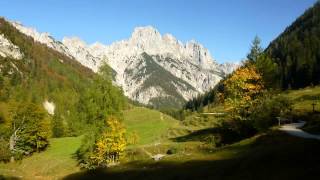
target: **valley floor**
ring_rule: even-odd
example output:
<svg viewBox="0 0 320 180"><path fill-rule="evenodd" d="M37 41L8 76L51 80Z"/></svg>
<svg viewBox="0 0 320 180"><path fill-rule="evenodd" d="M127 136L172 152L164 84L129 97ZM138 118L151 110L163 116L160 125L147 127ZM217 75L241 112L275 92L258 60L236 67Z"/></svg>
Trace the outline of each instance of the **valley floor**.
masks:
<svg viewBox="0 0 320 180"><path fill-rule="evenodd" d="M315 139L307 139L293 136L276 129L270 131L222 148L213 148L191 137L188 142L174 142L171 137L191 136L190 132L195 131L206 134L205 130L213 125L216 119L204 118L198 113L190 116L182 123L157 111L136 107L124 112L124 122L129 133L136 132L139 136L139 144L128 146L126 159L119 166L89 172L80 170L74 156L81 143L82 137L71 137L50 139L50 145L46 151L35 154L20 161L6 164L0 163L0 179L99 179L154 179L175 179L247 179L320 179L320 141ZM312 107L310 99L320 94L320 87L308 88L296 91L288 92L284 94L294 101L294 111L301 112L310 112ZM159 161L153 161L150 156L159 154L166 155ZM170 155L166 154L169 150L173 151Z"/></svg>
<svg viewBox="0 0 320 180"><path fill-rule="evenodd" d="M73 156L81 141L81 137L75 138L69 138L51 139L51 145L48 150L42 153L36 154L17 163L0 164L0 173L6 177L28 179L134 179L315 179L320 176L320 141L295 137L289 135L276 129L265 134L260 135L220 149L204 151L195 151L188 154L177 153L172 155L168 155L162 160L156 162L150 159L123 163L119 166L108 169L103 169L91 172L81 171L77 168L77 164Z"/></svg>

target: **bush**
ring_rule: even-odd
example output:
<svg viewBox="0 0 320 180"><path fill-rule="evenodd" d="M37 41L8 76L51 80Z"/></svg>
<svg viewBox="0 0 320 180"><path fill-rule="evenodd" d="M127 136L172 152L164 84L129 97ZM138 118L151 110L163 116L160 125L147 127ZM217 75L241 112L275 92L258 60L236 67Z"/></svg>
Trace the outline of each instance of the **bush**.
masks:
<svg viewBox="0 0 320 180"><path fill-rule="evenodd" d="M256 134L256 131L253 127L251 122L247 120L230 119L230 120L222 122L223 123L219 126L218 127L218 133L220 137L217 136L215 140L217 145L221 145L233 143L238 141L252 136Z"/></svg>
<svg viewBox="0 0 320 180"><path fill-rule="evenodd" d="M282 96L277 96L273 98L267 97L263 98L265 99L260 99L260 103L259 103L255 106L250 108L251 114L250 113L249 118L253 123L253 127L259 131L264 131L266 130L277 123L277 117L281 117L289 119L292 118L291 115L292 103L289 99Z"/></svg>
<svg viewBox="0 0 320 180"><path fill-rule="evenodd" d="M176 154L178 152L177 148L173 147L169 149L168 149L166 153L168 155Z"/></svg>
<svg viewBox="0 0 320 180"><path fill-rule="evenodd" d="M76 154L79 161L79 164L81 168L89 169L95 169L96 167L90 160L91 152L93 152L95 147L94 146L96 140L98 135L97 135L94 133L89 133L87 134L86 134L82 141L80 148L77 150ZM95 132L97 130L92 130L92 132Z"/></svg>
<svg viewBox="0 0 320 180"><path fill-rule="evenodd" d="M320 134L320 114L316 114L312 113L314 114L307 114L309 115L304 118L299 119L302 120L306 121L306 123L304 127L302 129L308 132L315 134Z"/></svg>

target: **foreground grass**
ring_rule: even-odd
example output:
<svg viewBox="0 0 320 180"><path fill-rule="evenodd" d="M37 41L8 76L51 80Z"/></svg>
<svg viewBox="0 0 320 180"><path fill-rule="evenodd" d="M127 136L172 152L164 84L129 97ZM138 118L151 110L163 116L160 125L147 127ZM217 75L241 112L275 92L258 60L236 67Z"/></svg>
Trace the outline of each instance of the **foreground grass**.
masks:
<svg viewBox="0 0 320 180"><path fill-rule="evenodd" d="M21 161L18 161L14 163L8 163L6 164L0 163L0 175L11 177L15 177L23 179L58 179L69 174L79 171L79 169L77 166L77 162L75 158L73 158L74 154L79 147L81 142L81 137L67 137L65 138L56 138L50 139L50 145L46 151L39 153L35 153L31 156L26 158Z"/></svg>
<svg viewBox="0 0 320 180"><path fill-rule="evenodd" d="M158 162L148 161L138 161L127 163L117 167L88 172L82 172L67 176L65 179L151 179L155 180L160 179L224 179L292 179L317 179L320 174L320 141L303 139L290 136L284 133L277 131L271 131L271 132L248 139L227 147L203 153L192 153L188 155L180 156L180 153L168 156L163 160Z"/></svg>
<svg viewBox="0 0 320 180"><path fill-rule="evenodd" d="M30 157L26 158L20 162L5 164L0 164L0 174L6 177L15 177L25 179L128 179L198 179L277 179L317 179L320 174L320 141L304 139L293 137L281 132L275 130L268 133L260 135L247 139L235 144L218 149L208 148L203 148L201 143L197 142L173 143L173 142L156 146L144 147L150 152L157 153L157 151L165 152L167 148L177 147L177 152L171 155L167 155L163 160L156 162L148 158L144 158L124 163L119 166L107 169L102 169L94 171L79 171L76 160L73 157L74 153L79 146L81 141L81 137L73 138L68 138L50 139L51 145L46 152L37 153Z"/></svg>

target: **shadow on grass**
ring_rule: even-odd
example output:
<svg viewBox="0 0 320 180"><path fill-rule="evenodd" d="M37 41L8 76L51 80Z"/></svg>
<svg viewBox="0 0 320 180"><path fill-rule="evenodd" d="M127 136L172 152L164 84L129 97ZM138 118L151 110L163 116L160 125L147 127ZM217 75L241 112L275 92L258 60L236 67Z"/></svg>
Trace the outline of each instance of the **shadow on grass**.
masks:
<svg viewBox="0 0 320 180"><path fill-rule="evenodd" d="M231 151L235 154L227 158L220 158L220 160L208 160L180 162L160 162L140 163L136 162L113 168L107 169L101 169L93 171L85 171L78 173L72 174L64 178L65 180L74 179L115 179L119 180L136 179L149 179L156 180L160 179L185 180L193 179L197 180L214 179L264 179L268 180L273 179L318 179L320 174L320 141L302 139L289 136L280 132L272 132L271 134L259 136L254 142L243 145L239 144L221 149L221 154L225 151ZM213 157L217 154L213 153Z"/></svg>
<svg viewBox="0 0 320 180"><path fill-rule="evenodd" d="M206 128L208 129L204 129L198 130L184 136L174 138L170 139L176 142L180 142L193 141L206 141L206 138L211 135L217 134L218 133L218 129L216 128Z"/></svg>
<svg viewBox="0 0 320 180"><path fill-rule="evenodd" d="M0 180L18 180L21 178L10 176L6 176L0 175Z"/></svg>

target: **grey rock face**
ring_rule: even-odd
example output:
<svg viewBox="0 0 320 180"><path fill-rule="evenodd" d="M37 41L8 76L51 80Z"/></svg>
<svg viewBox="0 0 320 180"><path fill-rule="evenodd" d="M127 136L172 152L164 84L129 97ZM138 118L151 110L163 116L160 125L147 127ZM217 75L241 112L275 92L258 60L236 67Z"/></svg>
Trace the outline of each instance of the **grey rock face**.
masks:
<svg viewBox="0 0 320 180"><path fill-rule="evenodd" d="M35 29L25 27L17 22L11 22L15 27L22 32L32 37L36 40L50 47L75 59L85 66L97 72L101 64L105 62L116 72L115 79L115 83L123 88L124 94L133 100L146 104L157 106L165 101L173 106L178 106L200 93L203 93L213 87L226 75L232 72L238 65L233 63L219 64L213 59L209 51L202 45L194 41L183 43L170 34L161 35L158 30L150 26L135 28L130 38L126 40L115 42L110 45L105 45L98 42L90 45L76 37L69 38L65 37L62 42L56 41L47 33L38 33Z"/></svg>

